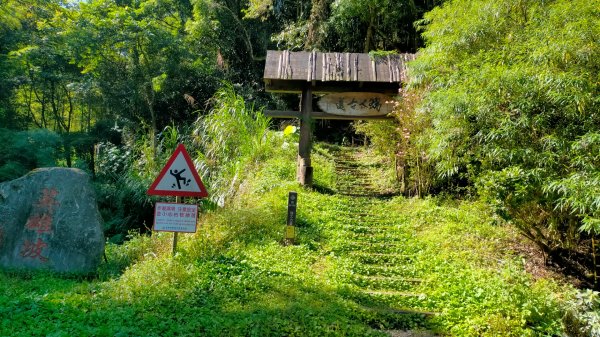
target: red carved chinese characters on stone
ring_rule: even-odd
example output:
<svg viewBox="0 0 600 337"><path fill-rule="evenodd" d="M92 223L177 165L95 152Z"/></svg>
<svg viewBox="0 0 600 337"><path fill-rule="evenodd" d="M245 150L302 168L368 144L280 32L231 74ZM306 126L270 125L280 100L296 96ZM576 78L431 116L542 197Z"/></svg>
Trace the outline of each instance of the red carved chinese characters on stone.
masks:
<svg viewBox="0 0 600 337"><path fill-rule="evenodd" d="M39 259L42 262L47 262L48 258L42 255L42 250L47 247L47 243L46 243L39 237L36 242L34 242L27 240L24 243L20 252L20 255L25 258Z"/></svg>
<svg viewBox="0 0 600 337"><path fill-rule="evenodd" d="M38 203L34 206L41 209L45 209L51 212L55 211L54 210L54 206L58 205L58 203L55 199L58 194L58 190L57 192L56 189L47 189L47 188L42 190L42 196L38 201Z"/></svg>
<svg viewBox="0 0 600 337"><path fill-rule="evenodd" d="M26 229L34 231L39 234L45 233L49 233L53 230L51 228L55 206L60 205L55 199L58 193L55 189L42 189L42 195L36 204L34 204L34 209L25 226Z"/></svg>
<svg viewBox="0 0 600 337"><path fill-rule="evenodd" d="M25 226L26 229L32 230L38 233L38 234L51 232L52 217L46 213L41 215L34 215L29 218Z"/></svg>
<svg viewBox="0 0 600 337"><path fill-rule="evenodd" d="M49 261L47 256L42 255L43 249L48 247L48 245L40 236L44 234L48 234L52 232L52 225L55 208L59 203L56 199L58 192L54 189L44 188L38 201L34 204L32 212L25 225L25 229L33 231L37 234L37 241L25 240L19 254L24 258L37 259L44 263Z"/></svg>

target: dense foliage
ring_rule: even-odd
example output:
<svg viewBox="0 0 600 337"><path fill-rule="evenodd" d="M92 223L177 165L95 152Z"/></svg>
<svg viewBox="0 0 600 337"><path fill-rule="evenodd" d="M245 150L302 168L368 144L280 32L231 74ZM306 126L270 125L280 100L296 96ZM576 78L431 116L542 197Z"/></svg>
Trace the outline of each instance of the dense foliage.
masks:
<svg viewBox="0 0 600 337"><path fill-rule="evenodd" d="M40 167L47 167L57 165L57 161L60 142L60 137L56 134L50 131L43 129L17 132L6 129L0 129L0 142L5 145L0 154L0 181L15 179L27 173L31 170Z"/></svg>
<svg viewBox="0 0 600 337"><path fill-rule="evenodd" d="M431 121L430 116L418 107L422 100L423 90L413 89L409 90L401 90L394 111L389 115L395 119L391 121L365 122L357 122L354 127L357 132L368 137L370 143L376 151L388 158L388 164L394 167L396 178L392 185L398 185L401 193L407 196L422 196L458 190L455 186L444 186L444 181L437 178L426 152L428 137L423 135L430 129Z"/></svg>
<svg viewBox="0 0 600 337"><path fill-rule="evenodd" d="M576 251L586 247L581 244L600 231L597 218L600 214L599 190L598 133L600 101L598 75L600 70L599 25L600 2L596 1L480 1L450 1L428 13L421 23L427 43L412 68L412 86L422 86L428 90L420 108L433 119L431 131L424 134L428 145L428 155L438 175L448 180L461 181L464 186L477 186L477 191L496 208L500 215L513 223L548 254L550 259L563 264L567 262L582 275L592 268L589 252L587 260L577 256Z"/></svg>
<svg viewBox="0 0 600 337"><path fill-rule="evenodd" d="M197 162L202 175L206 178L210 190L211 198L220 205L224 205L226 198L230 198L236 193L239 186L245 179L247 170L251 170L260 162L272 155L272 134L268 132L270 119L264 116L261 112L255 111L253 106L248 106L242 97L237 94L231 85L227 85L218 90L213 99L213 109L206 115L199 118L193 125L194 140L199 146Z"/></svg>
<svg viewBox="0 0 600 337"><path fill-rule="evenodd" d="M358 2L321 0L285 1L254 0L144 1L92 0L88 1L27 0L3 2L0 16L0 127L10 130L2 135L14 140L0 160L2 167L1 180L13 179L35 167L47 165L61 165L85 169L96 178L102 211L107 223L107 235L123 238L130 229L148 228L150 199L138 190L153 177L176 142L183 142L194 152L215 201L222 205L225 198L234 194L246 164L232 158L252 152L251 163L270 155L261 149L265 142L263 130L246 130L246 123L258 117L265 129L270 122L256 114L260 106L269 105L284 109L297 104L297 98L289 97L285 101L266 95L260 83L266 50L288 46L294 49L312 49L357 51L392 48L414 50L422 42L411 23L439 2L430 0L423 3L371 0ZM29 129L48 130L54 139L41 147L52 149L33 156L22 150ZM236 140L227 137L233 131L241 136ZM34 150L38 144L30 137L29 146ZM41 156L45 159L37 162L33 159Z"/></svg>

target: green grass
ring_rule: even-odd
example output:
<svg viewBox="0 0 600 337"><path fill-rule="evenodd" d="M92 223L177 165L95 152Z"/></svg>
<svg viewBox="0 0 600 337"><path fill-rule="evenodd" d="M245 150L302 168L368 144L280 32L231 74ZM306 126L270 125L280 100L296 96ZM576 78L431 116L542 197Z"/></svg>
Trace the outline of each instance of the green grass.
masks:
<svg viewBox="0 0 600 337"><path fill-rule="evenodd" d="M496 225L485 207L479 203L465 202L446 203L433 199L377 199L336 194L335 149L316 146L314 159L318 192L299 189L294 182L295 168L293 149L270 158L250 174L229 206L202 214L200 230L195 234L180 235L178 254L173 258L170 253L171 233L160 233L150 237L135 235L124 245L108 245L108 262L102 265L97 280L67 279L48 274L0 272L0 336L352 336L385 335L381 330L408 328L430 329L447 335L464 336L541 336L560 335L562 308L572 292L550 280L535 280L526 274L520 258L507 247L515 234L509 228ZM286 217L287 192L298 191L298 245L281 245ZM393 307L435 313L431 316L389 313ZM395 293L381 293L381 289L392 289ZM364 293L370 289L380 293Z"/></svg>

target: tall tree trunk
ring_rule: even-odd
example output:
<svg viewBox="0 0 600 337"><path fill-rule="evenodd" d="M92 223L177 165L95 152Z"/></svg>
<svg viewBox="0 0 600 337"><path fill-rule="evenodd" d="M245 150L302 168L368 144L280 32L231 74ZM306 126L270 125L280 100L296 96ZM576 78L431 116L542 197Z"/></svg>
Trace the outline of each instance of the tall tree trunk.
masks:
<svg viewBox="0 0 600 337"><path fill-rule="evenodd" d="M371 46L374 33L375 17L372 10L370 10L370 15L369 26L368 26L365 40L364 53L369 53L371 50Z"/></svg>
<svg viewBox="0 0 600 337"><path fill-rule="evenodd" d="M30 88L29 93L27 97L27 102L28 112L30 116L31 121L35 124L36 127L41 128L42 128L42 125L40 121L38 124L38 122L33 111L32 105L33 99L33 94L34 90L32 85Z"/></svg>
<svg viewBox="0 0 600 337"><path fill-rule="evenodd" d="M95 142L90 146L89 150L90 160L90 168L92 176L92 179L95 179L96 177L95 162Z"/></svg>
<svg viewBox="0 0 600 337"><path fill-rule="evenodd" d="M157 125L157 118L156 113L153 106L154 98L154 93L151 82L147 86L144 94L147 106L149 110L151 119L150 133L151 141L152 152L153 162L157 157L157 145L156 141Z"/></svg>
<svg viewBox="0 0 600 337"><path fill-rule="evenodd" d="M154 101L154 90L151 76L149 75L150 71L144 71L142 63L140 59L142 56L146 58L149 56L144 53L141 41L137 39L137 43L133 51L134 72L136 79L140 80L138 90L140 91L142 98L145 102L149 112L150 112L151 123L149 133L151 145L152 157L152 164L153 166L157 156L157 145L156 141L157 119L153 105Z"/></svg>
<svg viewBox="0 0 600 337"><path fill-rule="evenodd" d="M67 121L65 127L66 132L69 133L73 117L74 111L73 103L73 99L70 93L65 85L63 85L63 90L65 90L65 94L67 98L68 104L68 112Z"/></svg>
<svg viewBox="0 0 600 337"><path fill-rule="evenodd" d="M46 116L45 111L46 113L46 96L44 95L40 96L37 90L35 89L34 85L34 81L33 75L31 78L32 82L31 87L36 99L40 104L41 108L40 113L40 124L43 128L47 128L47 123Z"/></svg>

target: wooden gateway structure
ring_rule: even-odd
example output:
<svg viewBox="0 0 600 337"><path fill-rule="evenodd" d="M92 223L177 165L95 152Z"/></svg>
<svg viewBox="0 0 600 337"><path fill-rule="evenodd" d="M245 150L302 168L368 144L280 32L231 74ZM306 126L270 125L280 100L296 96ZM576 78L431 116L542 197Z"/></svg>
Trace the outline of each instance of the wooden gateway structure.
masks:
<svg viewBox="0 0 600 337"><path fill-rule="evenodd" d="M275 118L300 118L300 139L298 157L297 178L301 185L312 187L313 172L310 159L311 139L311 119L361 120L372 119L384 119L392 111L394 104L393 96L398 94L402 82L406 80L406 63L414 59L415 54L396 54L372 57L368 54L358 53L340 53L269 51L267 53L264 75L266 91L284 93L301 93L300 111L265 111L265 115ZM313 95L321 95L318 106L321 111L313 111Z"/></svg>

